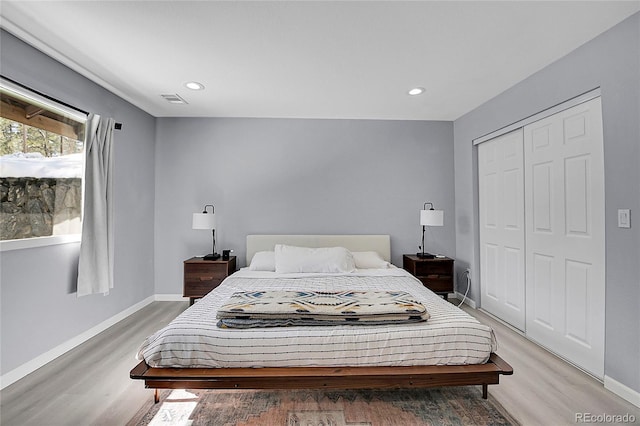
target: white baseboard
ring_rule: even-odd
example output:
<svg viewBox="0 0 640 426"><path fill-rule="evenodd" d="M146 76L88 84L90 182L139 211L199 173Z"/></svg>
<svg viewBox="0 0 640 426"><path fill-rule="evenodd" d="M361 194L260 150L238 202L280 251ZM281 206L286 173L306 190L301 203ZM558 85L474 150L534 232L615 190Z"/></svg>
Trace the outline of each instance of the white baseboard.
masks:
<svg viewBox="0 0 640 426"><path fill-rule="evenodd" d="M604 380L604 387L608 390L619 396L629 402L638 407L640 407L640 392L636 391L617 381L608 376L605 375Z"/></svg>
<svg viewBox="0 0 640 426"><path fill-rule="evenodd" d="M120 321L131 315L156 300L155 296L151 296L126 309L86 331L27 362L1 376L0 377L0 389L3 389L41 367L100 333Z"/></svg>
<svg viewBox="0 0 640 426"><path fill-rule="evenodd" d="M188 297L184 297L180 294L155 294L155 301L188 301L189 299Z"/></svg>

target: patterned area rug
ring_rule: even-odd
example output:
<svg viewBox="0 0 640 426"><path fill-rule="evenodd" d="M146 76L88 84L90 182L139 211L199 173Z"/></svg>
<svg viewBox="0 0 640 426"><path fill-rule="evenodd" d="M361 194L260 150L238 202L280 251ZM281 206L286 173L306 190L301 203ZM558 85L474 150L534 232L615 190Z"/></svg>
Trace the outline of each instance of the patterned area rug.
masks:
<svg viewBox="0 0 640 426"><path fill-rule="evenodd" d="M198 426L203 425L221 426L226 425L260 426L283 425L327 426L450 425L510 425L518 423L489 395L489 400L482 400L480 386L429 389L375 390L342 390L338 391L302 390L170 390L162 391L160 403L154 405L151 391L149 396L150 400L127 425L163 426L170 425Z"/></svg>

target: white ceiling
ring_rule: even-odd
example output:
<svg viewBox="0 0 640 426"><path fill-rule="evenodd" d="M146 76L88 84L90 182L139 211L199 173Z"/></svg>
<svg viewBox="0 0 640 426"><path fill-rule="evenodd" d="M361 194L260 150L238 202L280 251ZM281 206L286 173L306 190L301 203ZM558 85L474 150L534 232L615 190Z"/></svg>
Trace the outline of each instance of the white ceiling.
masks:
<svg viewBox="0 0 640 426"><path fill-rule="evenodd" d="M2 27L156 117L175 116L341 118L429 120L454 120L608 29L640 9L640 1L412 1L343 1L280 1L1 1ZM162 99L161 94L179 94L188 105L173 105ZM206 89L197 93L183 86L191 79L203 83ZM417 85L426 88L426 94L410 98L405 92Z"/></svg>

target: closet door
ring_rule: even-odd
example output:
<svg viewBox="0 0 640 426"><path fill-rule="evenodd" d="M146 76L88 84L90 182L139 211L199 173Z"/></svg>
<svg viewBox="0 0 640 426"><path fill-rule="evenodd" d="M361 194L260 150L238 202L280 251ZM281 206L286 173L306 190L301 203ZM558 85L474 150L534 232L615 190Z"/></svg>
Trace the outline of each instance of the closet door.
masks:
<svg viewBox="0 0 640 426"><path fill-rule="evenodd" d="M482 308L521 330L525 330L525 291L524 208L523 157L523 128L483 143L478 148L479 188L480 251L481 299Z"/></svg>
<svg viewBox="0 0 640 426"><path fill-rule="evenodd" d="M605 304L604 177L602 119L600 98L596 98L524 127L525 167L526 239L526 332L527 336L586 370L601 379L604 373L604 308Z"/></svg>

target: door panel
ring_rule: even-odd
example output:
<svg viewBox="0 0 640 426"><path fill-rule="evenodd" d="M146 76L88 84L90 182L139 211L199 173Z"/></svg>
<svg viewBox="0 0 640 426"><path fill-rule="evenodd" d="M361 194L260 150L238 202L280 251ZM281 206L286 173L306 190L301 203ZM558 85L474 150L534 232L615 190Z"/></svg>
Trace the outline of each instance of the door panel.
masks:
<svg viewBox="0 0 640 426"><path fill-rule="evenodd" d="M524 331L525 322L524 255L524 212L523 149L522 128L518 130L484 143L478 147L480 207L480 234L481 260L480 264L482 308L502 319L517 328Z"/></svg>
<svg viewBox="0 0 640 426"><path fill-rule="evenodd" d="M529 301L527 308L530 310L529 317L539 325L549 330L553 330L555 322L552 317L553 292L554 282L554 257L538 253L534 253L532 257L534 261L528 267L532 280L526 282L529 288L527 292L528 296L533 302ZM531 298L531 293L533 293L533 297Z"/></svg>
<svg viewBox="0 0 640 426"><path fill-rule="evenodd" d="M570 261L566 261L566 289L567 297L564 299L569 302L565 306L567 322L566 327L566 336L577 343L589 348L592 345L589 327L590 322L588 316L589 308L588 304L589 300L589 277L591 273L592 265L580 262Z"/></svg>
<svg viewBox="0 0 640 426"><path fill-rule="evenodd" d="M524 127L525 197L525 211L531 212L526 218L526 332L528 336L598 377L602 378L604 373L604 298L605 292L604 243L604 176L602 122L600 97Z"/></svg>
<svg viewBox="0 0 640 426"><path fill-rule="evenodd" d="M553 233L551 210L553 209L552 186L553 177L552 174L552 163L540 163L532 166L532 205L530 210L533 214L533 227L537 233Z"/></svg>
<svg viewBox="0 0 640 426"><path fill-rule="evenodd" d="M571 158L565 160L565 165L566 223L565 225L567 234L578 236L590 237L590 233L589 226L591 222L589 217L590 211L589 201L591 197L589 193L589 177L591 173L590 160L590 156L583 156Z"/></svg>

